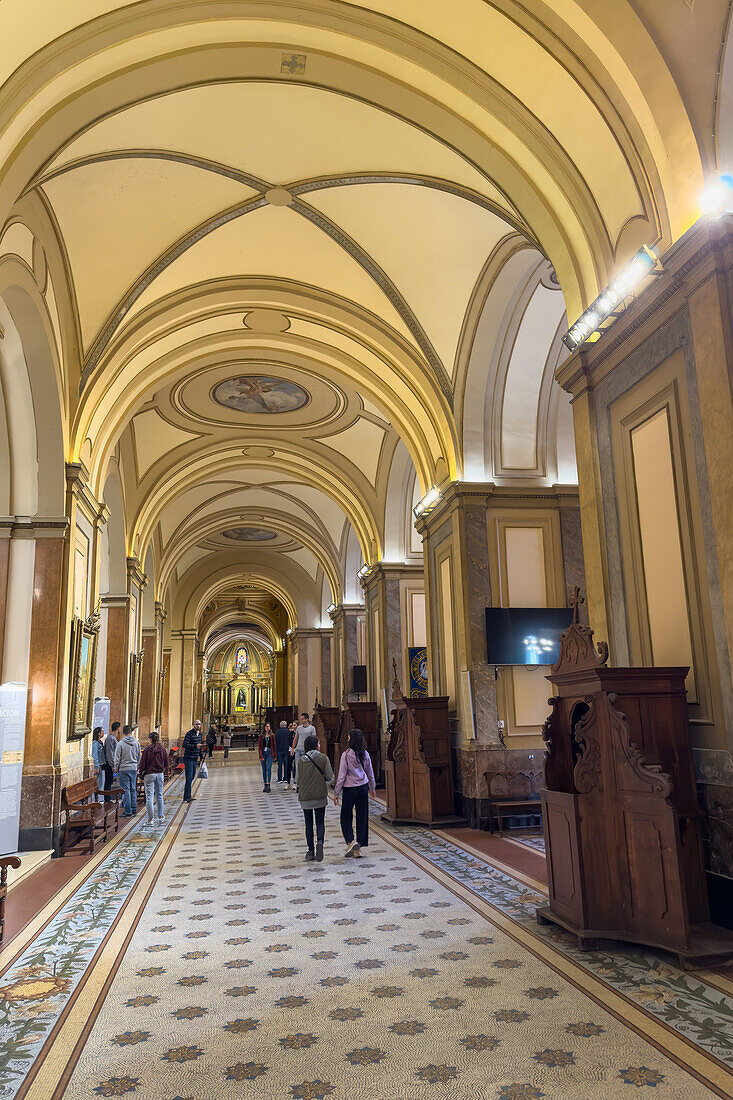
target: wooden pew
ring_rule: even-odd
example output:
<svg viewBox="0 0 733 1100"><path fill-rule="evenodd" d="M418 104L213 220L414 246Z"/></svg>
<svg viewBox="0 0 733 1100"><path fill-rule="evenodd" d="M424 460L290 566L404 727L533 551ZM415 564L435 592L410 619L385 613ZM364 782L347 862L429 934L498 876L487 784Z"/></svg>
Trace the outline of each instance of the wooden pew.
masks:
<svg viewBox="0 0 733 1100"><path fill-rule="evenodd" d="M493 833L495 824L498 828L499 836L503 836L502 823L504 818L532 816L538 818L541 824L542 806L540 793L532 788L536 777L530 772L493 771L489 770L484 773L487 783L489 806L489 831Z"/></svg>
<svg viewBox="0 0 733 1100"><path fill-rule="evenodd" d="M60 853L65 856L68 847L71 829L79 833L78 840L88 839L88 850L90 854L94 852L98 843L103 842L115 834L119 827L119 802L122 796L122 789L114 788L104 792L106 802L100 803L95 800L98 793L97 777L91 777L62 789L62 814L65 814L65 824Z"/></svg>

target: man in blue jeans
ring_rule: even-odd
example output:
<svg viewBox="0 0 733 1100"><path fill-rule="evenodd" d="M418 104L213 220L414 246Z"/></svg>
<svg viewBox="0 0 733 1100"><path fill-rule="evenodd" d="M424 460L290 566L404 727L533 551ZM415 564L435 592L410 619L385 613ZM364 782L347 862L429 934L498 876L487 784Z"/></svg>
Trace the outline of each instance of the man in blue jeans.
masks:
<svg viewBox="0 0 733 1100"><path fill-rule="evenodd" d="M201 721L197 719L190 730L185 735L182 746L185 775L185 783L183 801L189 803L195 800L191 795L192 783L195 777L197 765L201 754L201 738L200 733Z"/></svg>
<svg viewBox="0 0 733 1100"><path fill-rule="evenodd" d="M132 817L137 811L136 783L138 768L141 757L141 749L138 741L134 736L135 725L123 727L123 737L117 744L115 751L114 765L119 784L123 792L123 813L125 817Z"/></svg>
<svg viewBox="0 0 733 1100"><path fill-rule="evenodd" d="M285 720L281 720L278 728L275 733L275 737L277 753L277 759L278 783L290 782L291 760L290 751L292 739L292 735Z"/></svg>

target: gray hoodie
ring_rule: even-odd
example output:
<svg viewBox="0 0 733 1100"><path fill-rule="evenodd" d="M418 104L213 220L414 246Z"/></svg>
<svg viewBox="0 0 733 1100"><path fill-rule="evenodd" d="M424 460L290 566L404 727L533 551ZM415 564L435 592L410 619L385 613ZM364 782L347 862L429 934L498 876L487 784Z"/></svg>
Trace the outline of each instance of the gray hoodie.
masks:
<svg viewBox="0 0 733 1100"><path fill-rule="evenodd" d="M117 772L124 771L131 771L136 772L141 758L141 751L140 744L131 733L120 740L117 745L115 752L115 762L114 767Z"/></svg>

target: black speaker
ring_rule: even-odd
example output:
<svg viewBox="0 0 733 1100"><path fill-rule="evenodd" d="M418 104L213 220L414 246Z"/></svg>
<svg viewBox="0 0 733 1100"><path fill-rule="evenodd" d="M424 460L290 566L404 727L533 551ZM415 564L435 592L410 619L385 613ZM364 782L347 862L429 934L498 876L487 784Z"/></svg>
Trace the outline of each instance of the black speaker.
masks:
<svg viewBox="0 0 733 1100"><path fill-rule="evenodd" d="M353 693L363 695L367 693L367 669L366 665L353 665Z"/></svg>

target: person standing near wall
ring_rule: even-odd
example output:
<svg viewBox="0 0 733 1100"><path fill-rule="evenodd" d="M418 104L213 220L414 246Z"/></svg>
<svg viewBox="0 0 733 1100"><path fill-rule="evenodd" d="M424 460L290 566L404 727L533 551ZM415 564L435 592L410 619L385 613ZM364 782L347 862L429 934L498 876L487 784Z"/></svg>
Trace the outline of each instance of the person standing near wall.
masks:
<svg viewBox="0 0 733 1100"><path fill-rule="evenodd" d="M232 736L231 731L228 725L223 725L221 732L222 742L224 750L224 760L228 760L230 750L232 741Z"/></svg>
<svg viewBox="0 0 733 1100"><path fill-rule="evenodd" d="M192 783L194 779L199 758L202 754L200 733L201 727L201 721L197 719L190 730L185 735L182 746L185 775L185 783L183 801L188 804L196 799L191 795Z"/></svg>
<svg viewBox="0 0 733 1100"><path fill-rule="evenodd" d="M137 811L136 778L141 757L141 750L140 745L134 735L137 725L123 727L123 738L118 742L115 752L115 768L120 786L123 792L123 812L125 817L133 817Z"/></svg>
<svg viewBox="0 0 733 1100"><path fill-rule="evenodd" d="M103 741L102 742L103 731L103 727L97 727L93 730L92 741L92 754L97 780L99 795L99 801L104 801L105 777L104 765L106 760Z"/></svg>
<svg viewBox="0 0 733 1100"><path fill-rule="evenodd" d="M104 790L108 790L111 788L114 776L114 764L120 726L120 722L113 722L111 728L111 732L104 741L105 758L104 769L105 775Z"/></svg>

